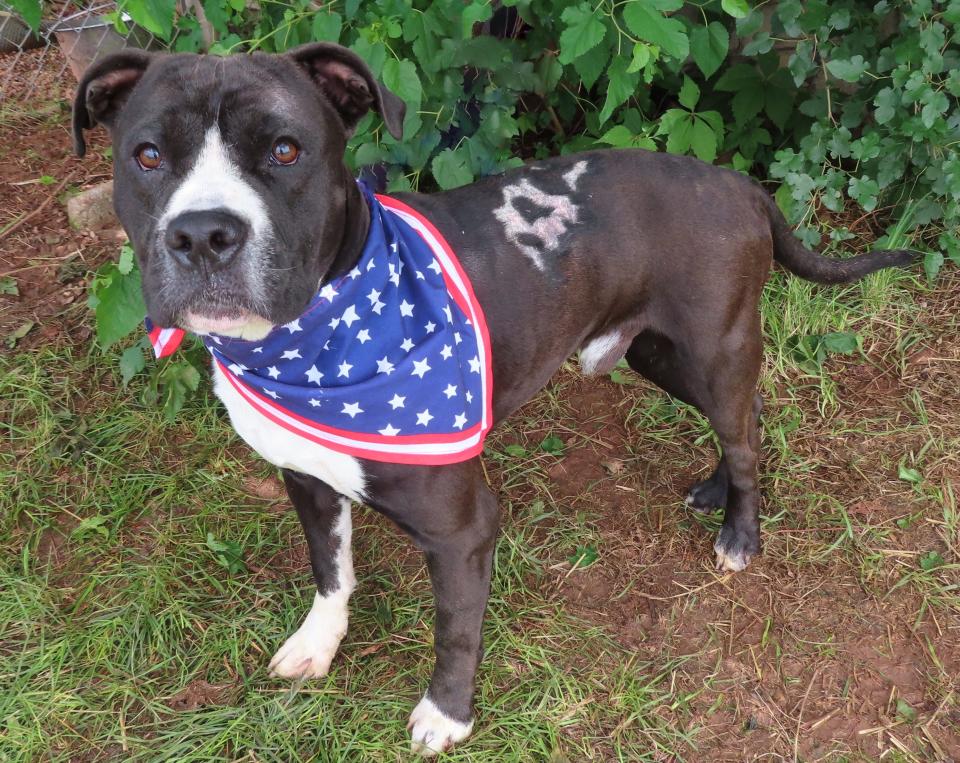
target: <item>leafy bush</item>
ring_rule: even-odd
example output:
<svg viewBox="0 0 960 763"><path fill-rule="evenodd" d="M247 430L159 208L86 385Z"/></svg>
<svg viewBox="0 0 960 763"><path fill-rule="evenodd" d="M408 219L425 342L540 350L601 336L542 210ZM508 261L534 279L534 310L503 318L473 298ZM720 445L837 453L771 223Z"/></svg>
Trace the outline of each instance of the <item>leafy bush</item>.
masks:
<svg viewBox="0 0 960 763"><path fill-rule="evenodd" d="M605 146L635 146L695 156L780 182L775 199L808 245L819 243L819 225L828 221L833 241L851 237L845 226L867 215L877 227L909 236L917 247L941 250L960 265L956 235L960 205L960 63L954 29L960 21L960 2L820 0L782 0L751 9L745 0L603 0L598 4L540 0L489 2L386 0L332 2L318 8L312 0L261 3L252 11L244 0L203 0L201 14L174 15L173 0L123 0L122 10L180 50L207 50L219 54L243 50L281 51L310 40L340 41L360 54L383 82L409 104L402 141L391 138L372 114L361 123L346 157L355 170L372 165L383 167L389 191L449 189L533 158ZM940 251L929 252L927 274L934 278L944 259Z"/></svg>

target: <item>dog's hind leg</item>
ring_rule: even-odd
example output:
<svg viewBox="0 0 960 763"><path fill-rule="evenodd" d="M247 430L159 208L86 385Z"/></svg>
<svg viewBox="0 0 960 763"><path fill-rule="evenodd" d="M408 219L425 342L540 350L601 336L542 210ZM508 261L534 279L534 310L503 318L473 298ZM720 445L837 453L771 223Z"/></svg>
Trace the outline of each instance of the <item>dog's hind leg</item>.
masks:
<svg viewBox="0 0 960 763"><path fill-rule="evenodd" d="M282 473L287 490L296 510L307 539L312 568L317 588L312 607L298 630L286 640L269 664L270 674L288 678L313 678L325 675L347 630L349 598L356 584L352 563L350 500L339 495L323 482L311 476L285 469Z"/></svg>
<svg viewBox="0 0 960 763"><path fill-rule="evenodd" d="M759 319L754 312L739 315L739 324L718 337L698 337L695 350L654 332L643 332L635 338L626 356L629 365L673 396L698 408L708 417L720 441L722 454L716 470L709 479L692 487L686 501L695 509L708 510L716 506L726 506L723 525L715 547L719 568L741 571L759 551L759 495L756 472L759 453L758 418L762 404L756 389L761 357Z"/></svg>

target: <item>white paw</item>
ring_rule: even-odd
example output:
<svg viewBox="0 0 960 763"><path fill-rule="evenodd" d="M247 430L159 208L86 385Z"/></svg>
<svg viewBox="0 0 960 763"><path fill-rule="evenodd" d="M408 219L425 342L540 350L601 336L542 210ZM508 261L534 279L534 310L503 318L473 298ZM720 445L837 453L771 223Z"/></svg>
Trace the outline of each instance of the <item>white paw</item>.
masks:
<svg viewBox="0 0 960 763"><path fill-rule="evenodd" d="M739 572L745 569L751 561L752 555L743 552L729 553L723 549L717 544L714 548L716 555L716 569L731 572Z"/></svg>
<svg viewBox="0 0 960 763"><path fill-rule="evenodd" d="M347 631L348 614L347 597L338 592L328 597L322 597L316 593L313 605L300 628L288 638L270 662L269 669L271 676L295 679L304 678L317 678L326 675L340 643Z"/></svg>
<svg viewBox="0 0 960 763"><path fill-rule="evenodd" d="M447 716L425 695L412 712L408 724L412 737L411 752L427 757L449 750L454 744L467 738L472 731L473 721L466 723L457 721Z"/></svg>

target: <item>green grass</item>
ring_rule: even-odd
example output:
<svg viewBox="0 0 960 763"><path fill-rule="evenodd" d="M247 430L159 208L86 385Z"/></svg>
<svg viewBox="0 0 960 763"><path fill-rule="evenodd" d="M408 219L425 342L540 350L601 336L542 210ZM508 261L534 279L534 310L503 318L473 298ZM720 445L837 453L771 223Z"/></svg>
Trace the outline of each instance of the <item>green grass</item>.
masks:
<svg viewBox="0 0 960 763"><path fill-rule="evenodd" d="M949 284L932 293L912 275L886 272L853 287L827 290L776 274L763 297L768 350L762 388L769 402L764 418L764 559L732 582L711 571L709 545L720 518L692 516L680 509L683 476L707 473L714 441L704 417L643 385L584 382L568 371L491 440L487 469L501 497L504 519L486 628L487 655L479 675L477 731L448 759L486 761L707 760L750 743L790 758L817 718L857 687L809 690L811 668L839 672L852 650L847 631L868 635L871 617L913 630L893 651L907 649L923 679L921 688L899 688L920 714L917 723L897 722L879 736L893 760L917 760L951 741L938 731L957 712L955 659L960 608L956 453L960 452L956 389L943 383L911 384L882 403L848 401L845 372L857 364L908 375L910 354L957 329L956 316L933 309L950 295ZM398 531L366 509L357 509L354 556L360 585L352 601L350 631L327 678L295 686L267 677L266 662L303 617L312 590L300 528L284 497L258 497L254 484L275 474L237 441L216 404L206 395L190 403L174 426L118 386L111 359L62 346L0 358L0 481L0 761L136 760L391 761L407 759L406 717L425 688L431 665L432 599L422 561ZM799 363L792 349L796 336L849 330L861 334L866 355L830 356L820 370ZM550 471L580 451L623 461L620 477L599 469L569 496ZM823 742L832 759L868 760L867 737L854 733ZM592 610L573 604L571 584L611 580L606 606ZM207 544L208 533L242 547L246 570L230 575ZM598 383L614 401L593 415L574 403ZM585 571L570 570L569 555L583 545L598 549L599 560ZM818 602L818 585L856 586L861 598L843 610L838 589ZM611 614L622 606L643 627L629 644ZM563 458L537 450L548 433L566 441ZM864 514L863 500L880 500L894 511ZM759 735L767 720L755 697L780 710ZM921 475L915 484L897 477L901 463ZM783 701L762 681L782 675ZM192 707L187 686L209 696ZM923 567L918 561L933 552L941 561ZM510 443L523 445L523 456L505 452ZM910 755L882 735L895 733Z"/></svg>

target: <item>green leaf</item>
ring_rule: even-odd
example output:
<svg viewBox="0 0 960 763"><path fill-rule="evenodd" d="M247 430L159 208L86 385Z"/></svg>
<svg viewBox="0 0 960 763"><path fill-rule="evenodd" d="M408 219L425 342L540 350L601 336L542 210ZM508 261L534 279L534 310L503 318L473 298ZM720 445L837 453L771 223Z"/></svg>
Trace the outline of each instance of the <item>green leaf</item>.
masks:
<svg viewBox="0 0 960 763"><path fill-rule="evenodd" d="M197 390L201 377L199 372L188 360L169 362L163 366L157 377L157 383L163 386L163 409L166 420L170 422L174 421L177 415L190 395Z"/></svg>
<svg viewBox="0 0 960 763"><path fill-rule="evenodd" d="M39 0L8 0L10 5L17 13L30 27L34 33L39 31L42 15L41 4Z"/></svg>
<svg viewBox="0 0 960 763"><path fill-rule="evenodd" d="M584 568L588 567L597 561L599 554L595 546L590 545L585 546L577 546L574 552L568 557L568 561L573 568Z"/></svg>
<svg viewBox="0 0 960 763"><path fill-rule="evenodd" d="M134 250L128 242L121 247L117 264L117 269L121 275L128 275L132 272L135 263L134 256Z"/></svg>
<svg viewBox="0 0 960 763"><path fill-rule="evenodd" d="M911 723L915 721L917 717L917 711L904 700L902 698L898 698L896 705L896 714L906 721Z"/></svg>
<svg viewBox="0 0 960 763"><path fill-rule="evenodd" d="M718 138L712 127L703 120L698 118L695 118L691 128L690 139L690 147L698 158L704 161L711 162L716 158Z"/></svg>
<svg viewBox="0 0 960 763"><path fill-rule="evenodd" d="M447 190L465 185L473 181L474 177L469 165L469 161L466 152L456 151L448 148L438 154L433 160L431 166L432 172L438 184L442 189Z"/></svg>
<svg viewBox="0 0 960 763"><path fill-rule="evenodd" d="M173 24L176 0L124 0L118 6L119 11L128 13L134 22L166 41L170 41Z"/></svg>
<svg viewBox="0 0 960 763"><path fill-rule="evenodd" d="M749 6L745 0L722 0L721 3L722 10L729 15L737 19L746 17L750 10Z"/></svg>
<svg viewBox="0 0 960 763"><path fill-rule="evenodd" d="M877 181L866 177L860 178L851 176L848 187L848 192L851 198L855 200L866 212L872 212L876 207L878 202L879 186Z"/></svg>
<svg viewBox="0 0 960 763"><path fill-rule="evenodd" d="M34 321L26 321L5 337L5 343L7 347L12 349L16 346L20 339L24 338L36 324Z"/></svg>
<svg viewBox="0 0 960 763"><path fill-rule="evenodd" d="M673 57L682 60L689 55L689 41L683 23L676 19L666 17L648 0L632 0L623 10L624 19L629 29L639 38L658 46L665 52Z"/></svg>
<svg viewBox="0 0 960 763"><path fill-rule="evenodd" d="M143 371L146 365L143 349L138 342L137 345L127 348L121 355L119 363L122 379L123 386L126 387L135 375Z"/></svg>
<svg viewBox="0 0 960 763"><path fill-rule="evenodd" d="M763 108L764 104L764 92L761 87L751 87L738 91L734 96L732 102L732 109L735 121L738 125L742 125L757 116Z"/></svg>
<svg viewBox="0 0 960 763"><path fill-rule="evenodd" d="M638 42L634 44L632 60L626 71L630 73L638 72L647 66L652 57L650 45L642 42Z"/></svg>
<svg viewBox="0 0 960 763"><path fill-rule="evenodd" d="M713 20L709 25L696 27L690 35L690 49L693 60L706 78L710 77L717 71L727 55L729 48L729 34L723 25Z"/></svg>
<svg viewBox="0 0 960 763"><path fill-rule="evenodd" d="M135 270L127 275L116 273L107 287L96 293L99 300L95 309L97 337L101 347L105 349L131 333L142 324L146 311L142 296L139 270Z"/></svg>
<svg viewBox="0 0 960 763"><path fill-rule="evenodd" d="M690 77L684 75L683 83L679 92L678 97L679 103L689 110L694 111L700 96L700 89Z"/></svg>
<svg viewBox="0 0 960 763"><path fill-rule="evenodd" d="M898 470L898 475L899 479L915 484L922 482L922 475L918 470L907 466L903 463L900 463Z"/></svg>
<svg viewBox="0 0 960 763"><path fill-rule="evenodd" d="M521 458L527 456L527 452L525 448L518 444L508 444L504 449L507 454L508 455L514 458Z"/></svg>
<svg viewBox="0 0 960 763"><path fill-rule="evenodd" d="M848 332L831 332L823 335L820 339L822 345L825 350L829 352L849 355L854 353L860 348L861 338L856 333Z"/></svg>
<svg viewBox="0 0 960 763"><path fill-rule="evenodd" d="M634 136L629 129L622 125L618 125L607 130L597 141L618 148L628 147L632 145Z"/></svg>
<svg viewBox="0 0 960 763"><path fill-rule="evenodd" d="M858 81L868 69L868 65L863 56L858 54L849 59L837 59L827 62L826 67L831 74L838 78L848 82L854 83Z"/></svg>
<svg viewBox="0 0 960 763"><path fill-rule="evenodd" d="M599 44L606 34L606 30L604 25L590 7L585 2L578 5L566 8L560 16L567 26L561 34L559 42L561 48L557 59L564 64L571 63Z"/></svg>
<svg viewBox="0 0 960 763"><path fill-rule="evenodd" d="M630 74L626 72L626 61L622 58L615 58L608 69L608 83L606 97L603 107L600 112L599 117L600 124L605 123L610 117L615 109L635 93L639 78L639 74Z"/></svg>
<svg viewBox="0 0 960 763"><path fill-rule="evenodd" d="M577 58L573 62L574 68L580 76L584 87L588 90L593 87L605 69L610 57L610 45L604 40L602 43L593 47L586 53Z"/></svg>
<svg viewBox="0 0 960 763"><path fill-rule="evenodd" d="M484 22L490 19L493 14L493 7L491 2L474 2L464 9L461 19L461 33L464 38L470 38L473 34L473 28L476 23Z"/></svg>
<svg viewBox="0 0 960 763"><path fill-rule="evenodd" d="M418 76L416 66L412 61L390 58L384 63L381 75L384 85L408 105L408 109L412 105L419 106L422 98L422 86Z"/></svg>
<svg viewBox="0 0 960 763"><path fill-rule="evenodd" d="M336 12L328 12L324 10L320 10L314 15L311 30L311 39L314 41L320 41L339 42L342 29L342 18L340 14Z"/></svg>
<svg viewBox="0 0 960 763"><path fill-rule="evenodd" d="M935 281L940 270L944 262L944 255L937 251L926 252L923 262L924 270L928 280L931 284Z"/></svg>
<svg viewBox="0 0 960 763"><path fill-rule="evenodd" d="M241 573L247 570L246 566L243 560L243 554L242 547L234 541L229 540L223 541L218 540L210 531L206 536L206 543L209 549L212 551L217 562L227 570L230 575Z"/></svg>
<svg viewBox="0 0 960 763"><path fill-rule="evenodd" d="M540 444L540 450L549 454L558 456L562 454L565 446L563 440L559 437L554 435L550 435L543 440Z"/></svg>
<svg viewBox="0 0 960 763"><path fill-rule="evenodd" d="M94 532L105 538L109 537L109 528L105 527L110 518L108 515L94 515L83 520L75 527L71 533L71 538L78 539L92 532Z"/></svg>
<svg viewBox="0 0 960 763"><path fill-rule="evenodd" d="M931 571L942 566L946 563L943 557L938 552L932 551L921 557L919 564L924 571Z"/></svg>
<svg viewBox="0 0 960 763"><path fill-rule="evenodd" d="M0 295L6 295L19 296L19 291L17 281L11 276L5 276L0 279Z"/></svg>

